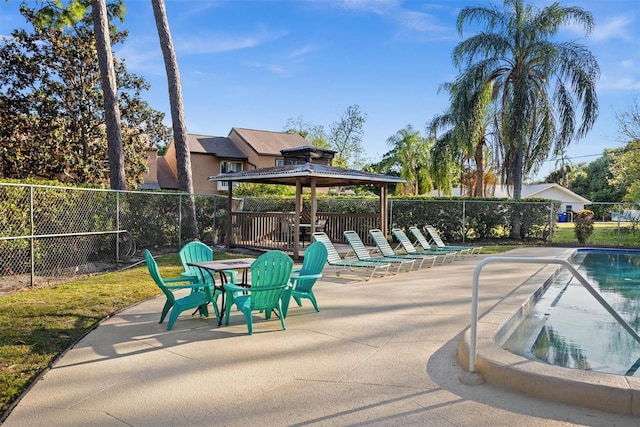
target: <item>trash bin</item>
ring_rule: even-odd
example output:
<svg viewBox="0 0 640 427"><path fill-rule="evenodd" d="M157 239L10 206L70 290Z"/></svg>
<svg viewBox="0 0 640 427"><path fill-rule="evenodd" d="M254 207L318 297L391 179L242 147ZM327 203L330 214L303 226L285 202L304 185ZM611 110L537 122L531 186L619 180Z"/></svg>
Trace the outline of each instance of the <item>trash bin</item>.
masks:
<svg viewBox="0 0 640 427"><path fill-rule="evenodd" d="M567 213L565 212L558 214L558 222L567 222Z"/></svg>

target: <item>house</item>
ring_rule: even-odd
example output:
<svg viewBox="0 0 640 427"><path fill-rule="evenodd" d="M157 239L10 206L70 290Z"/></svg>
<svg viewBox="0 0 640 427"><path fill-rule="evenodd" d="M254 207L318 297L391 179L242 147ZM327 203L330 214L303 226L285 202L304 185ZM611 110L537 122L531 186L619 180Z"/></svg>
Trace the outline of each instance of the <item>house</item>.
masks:
<svg viewBox="0 0 640 427"><path fill-rule="evenodd" d="M584 210L586 204L591 204L591 201L556 183L545 183L541 184L523 185L522 190L522 198L540 198L544 199L557 200L561 202L561 206L559 212L575 212Z"/></svg>
<svg viewBox="0 0 640 427"><path fill-rule="evenodd" d="M522 185L522 199L529 199L534 198L554 200L561 202L561 206L559 212L575 212L584 210L584 205L593 203L587 199L556 183L545 183L541 184ZM505 186L496 185L491 197L502 198L512 198L512 189ZM461 193L461 188L454 188L453 193L454 197L460 197ZM431 195L435 197L438 193L434 191ZM463 191L462 195L465 195Z"/></svg>
<svg viewBox="0 0 640 427"><path fill-rule="evenodd" d="M288 150L293 153L298 149L309 146L306 140L299 134L295 134L247 129L233 127L227 137L188 134L188 141L191 157L191 165L194 189L195 194L227 194L227 182L210 182L207 177L220 173L235 172L275 166L285 165L285 155ZM178 189L177 166L175 146L172 141L163 156L158 156L156 148L149 150L148 159L149 172L145 176L141 189Z"/></svg>

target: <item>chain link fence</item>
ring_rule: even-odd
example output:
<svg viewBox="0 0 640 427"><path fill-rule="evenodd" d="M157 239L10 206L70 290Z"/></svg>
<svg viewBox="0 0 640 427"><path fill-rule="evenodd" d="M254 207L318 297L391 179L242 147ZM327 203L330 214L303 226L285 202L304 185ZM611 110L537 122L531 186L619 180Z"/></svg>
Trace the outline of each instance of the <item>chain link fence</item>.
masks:
<svg viewBox="0 0 640 427"><path fill-rule="evenodd" d="M0 183L0 250L3 255L0 261L0 292L10 291L19 287L52 284L69 276L113 270L141 261L139 248L149 248L157 252L174 251L182 245L185 212L189 202L189 196L181 193L120 191L49 186ZM227 201L225 197L198 194L195 198L197 225L202 240L211 245L221 238L219 230L224 228Z"/></svg>
<svg viewBox="0 0 640 427"><path fill-rule="evenodd" d="M184 243L186 211L191 200L188 194L172 192L122 191L0 183L0 251L0 293L11 288L55 283L62 277L117 269L142 261L141 250L149 248L153 253L176 252ZM522 239L534 239L538 242L551 242L558 218L559 202L517 202L502 201L391 199L388 204L389 228L433 224L445 239L451 242L470 242L509 237L511 229L510 220L514 214L520 215ZM327 220L326 229L333 241L342 241L344 229L355 229L366 240L368 229L380 227L376 220L380 201L376 198L320 197L317 201L318 218ZM213 246L227 243L228 200L226 196L195 195L196 220L201 242ZM593 204L596 220L617 221L619 234L639 231L640 208L637 204ZM232 200L232 211L290 213L295 210L295 198L264 198L249 197ZM311 209L308 195L303 203L305 213Z"/></svg>

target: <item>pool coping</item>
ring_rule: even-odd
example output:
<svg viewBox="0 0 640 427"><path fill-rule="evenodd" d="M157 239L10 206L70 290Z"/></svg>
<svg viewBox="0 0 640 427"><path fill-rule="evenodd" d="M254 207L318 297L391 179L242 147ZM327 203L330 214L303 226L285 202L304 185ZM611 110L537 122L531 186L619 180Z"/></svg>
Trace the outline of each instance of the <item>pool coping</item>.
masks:
<svg viewBox="0 0 640 427"><path fill-rule="evenodd" d="M478 319L477 329L477 349L476 372L480 374L487 383L511 390L546 399L626 415L640 416L640 378L567 368L528 359L505 350L497 344L496 340L505 335L528 311L537 297L549 283L559 269L558 265L546 265ZM459 340L457 355L459 365L469 371L470 332L468 328ZM568 249L557 257L561 259L569 259L577 249Z"/></svg>

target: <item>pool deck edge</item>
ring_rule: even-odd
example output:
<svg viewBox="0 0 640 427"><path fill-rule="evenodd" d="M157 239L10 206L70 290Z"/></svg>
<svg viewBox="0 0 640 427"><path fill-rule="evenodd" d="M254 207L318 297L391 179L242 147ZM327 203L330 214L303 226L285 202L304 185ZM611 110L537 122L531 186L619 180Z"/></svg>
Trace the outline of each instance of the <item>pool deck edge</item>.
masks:
<svg viewBox="0 0 640 427"><path fill-rule="evenodd" d="M519 287L516 291L502 300L488 312L480 314L477 327L476 370L487 383L510 390L550 400L626 415L640 416L640 378L560 367L531 360L505 350L496 343L496 336L509 322L518 313L526 312L533 295L549 277L552 270L549 266L542 269ZM459 341L457 355L458 363L468 372L471 337L468 328ZM557 257L566 259L574 252L572 248Z"/></svg>

